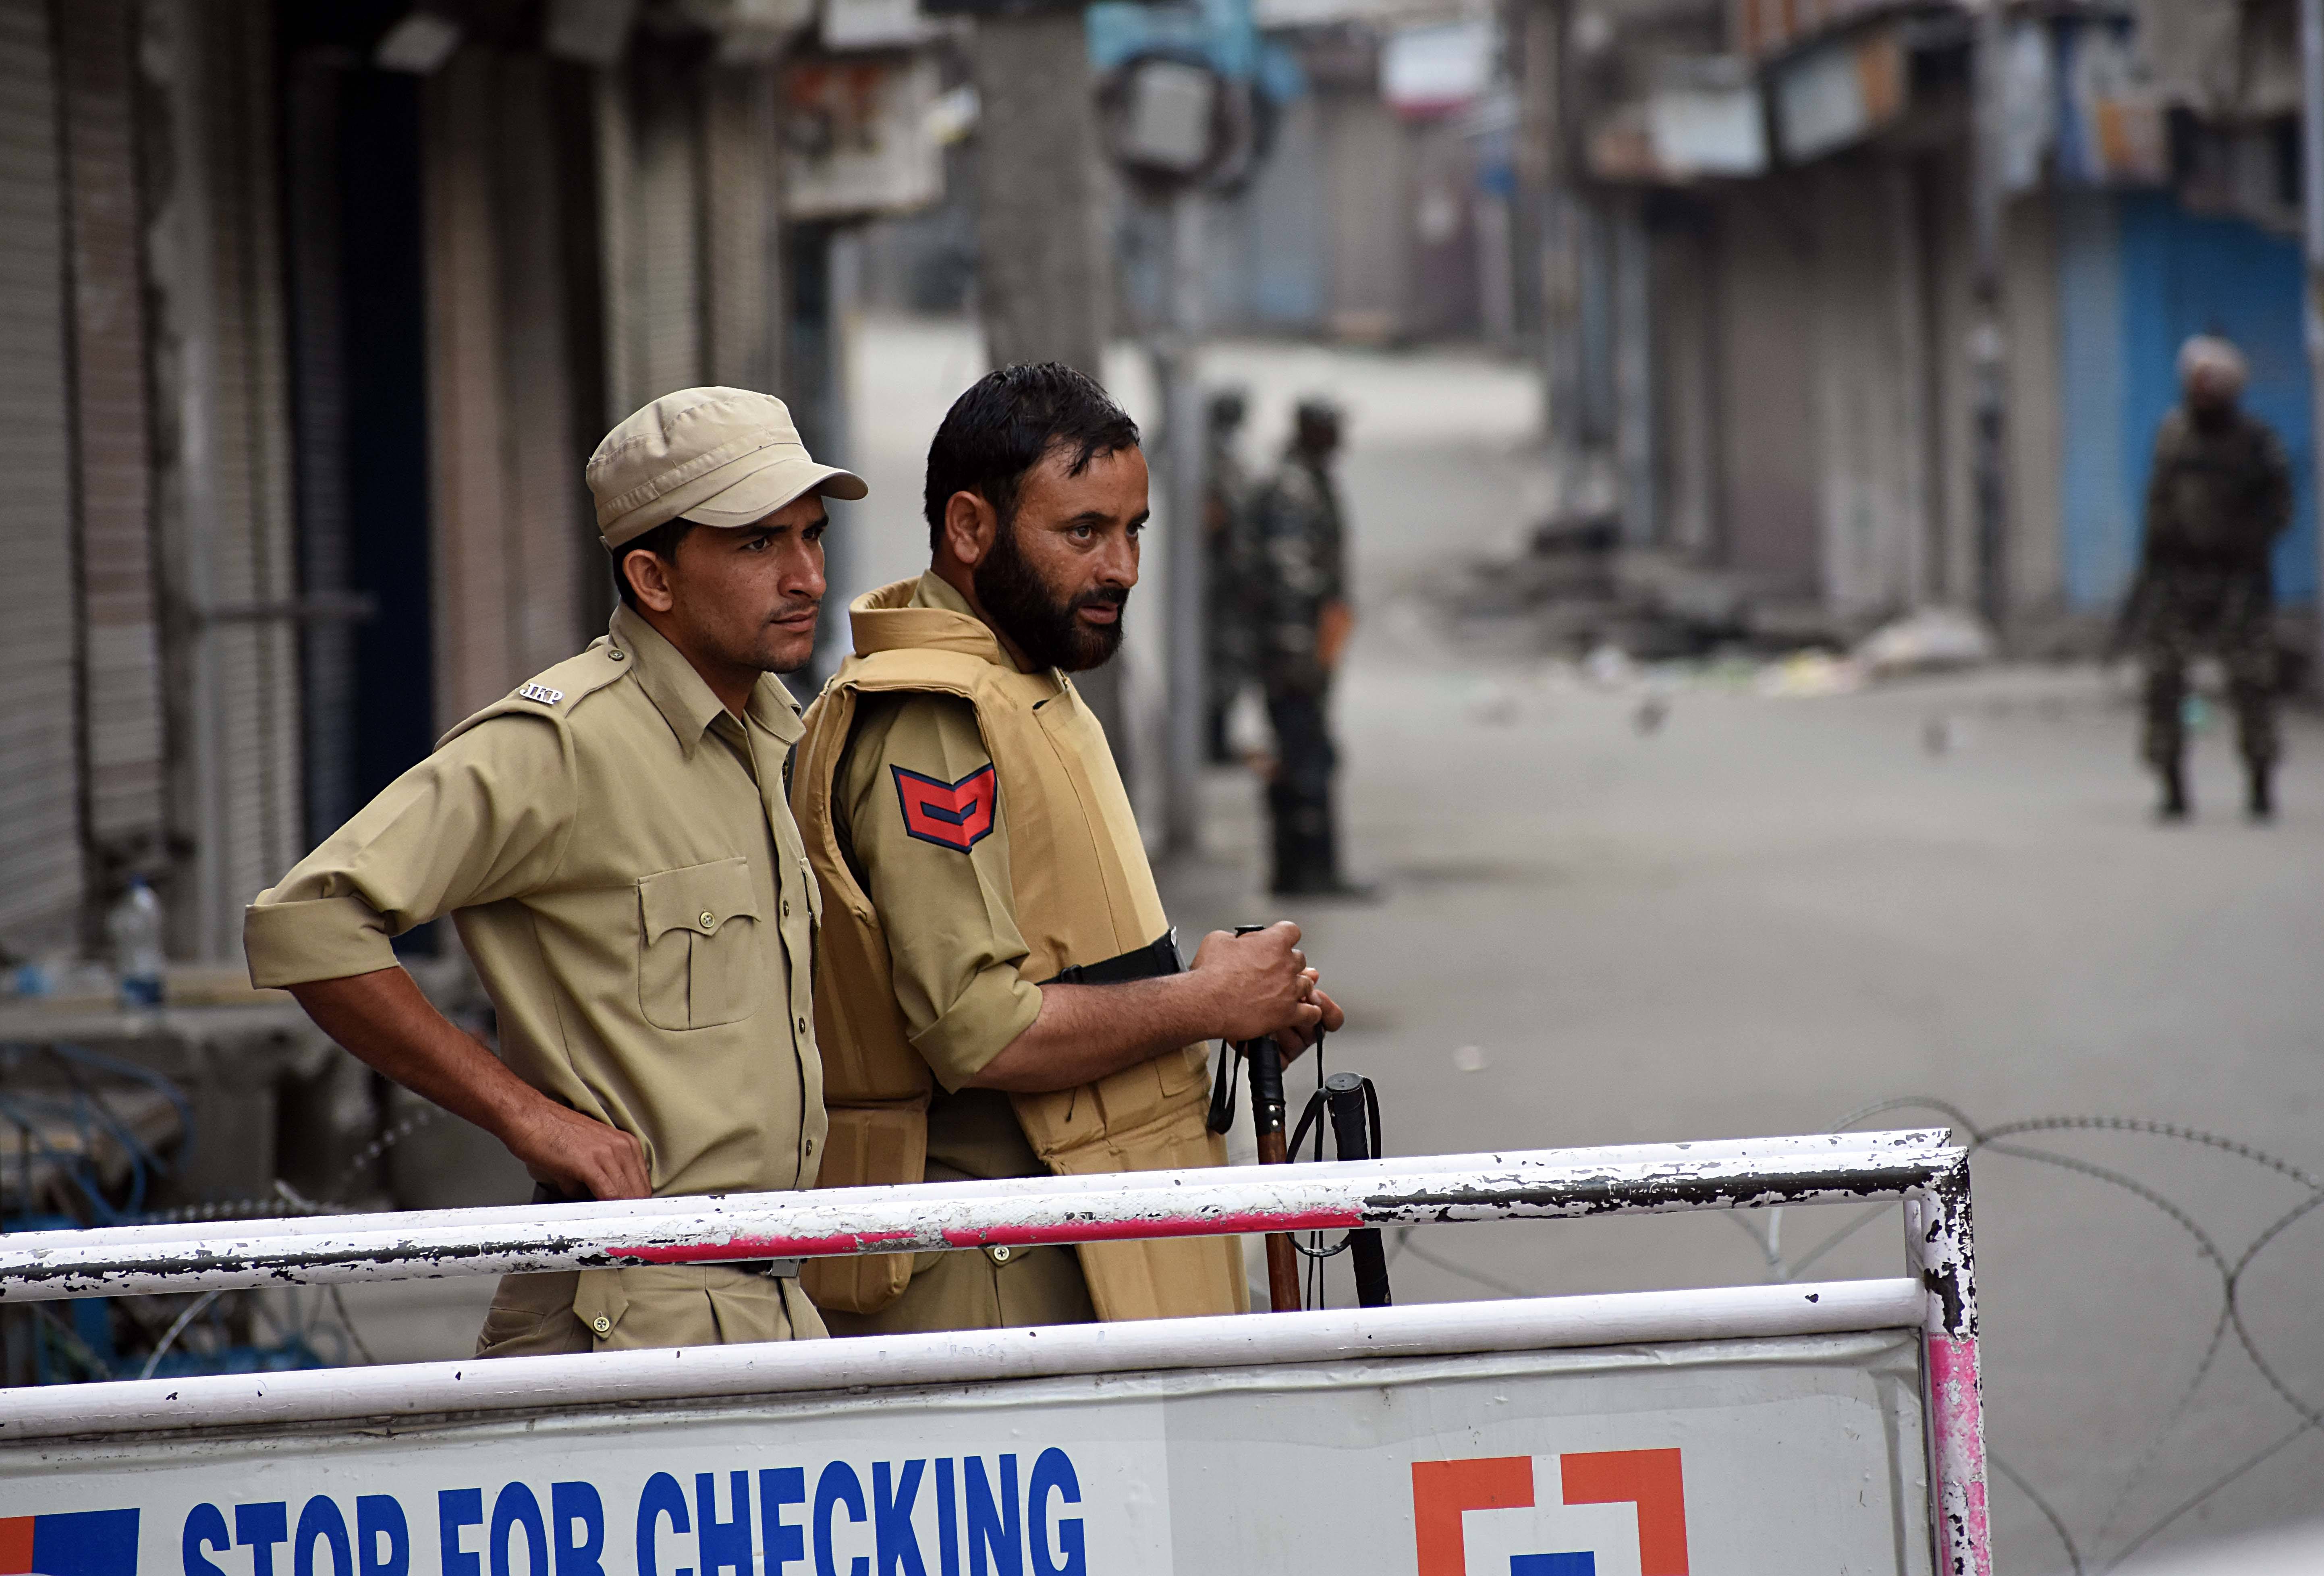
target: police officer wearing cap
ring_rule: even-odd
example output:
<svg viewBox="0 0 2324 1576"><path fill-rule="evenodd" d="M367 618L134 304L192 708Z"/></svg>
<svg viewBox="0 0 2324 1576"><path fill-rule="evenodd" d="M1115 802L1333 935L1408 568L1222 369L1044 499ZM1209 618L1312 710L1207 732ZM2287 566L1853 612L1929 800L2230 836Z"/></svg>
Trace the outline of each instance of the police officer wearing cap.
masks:
<svg viewBox="0 0 2324 1576"><path fill-rule="evenodd" d="M606 636L469 718L247 909L244 943L254 985L288 988L324 1031L376 1069L495 1136L527 1166L547 1200L619 1199L806 1188L815 1184L825 1130L810 978L816 889L785 797L785 765L802 728L797 705L776 677L807 661L824 590L824 497L862 498L862 481L809 457L781 401L747 391L705 387L660 397L608 434L586 470L622 598ZM504 1276L478 1341L480 1355L535 1354L821 1336L825 1328L787 1264L606 1269ZM498 1012L499 1057L446 1021L396 963L391 938L450 913Z"/></svg>

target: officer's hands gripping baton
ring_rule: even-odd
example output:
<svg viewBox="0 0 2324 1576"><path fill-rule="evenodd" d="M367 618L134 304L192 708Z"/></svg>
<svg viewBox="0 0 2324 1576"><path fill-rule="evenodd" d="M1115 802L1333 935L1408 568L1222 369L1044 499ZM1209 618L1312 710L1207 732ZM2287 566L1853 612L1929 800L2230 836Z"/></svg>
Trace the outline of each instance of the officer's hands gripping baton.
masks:
<svg viewBox="0 0 2324 1576"><path fill-rule="evenodd" d="M1240 1060L1249 1070L1258 1161L1264 1165L1287 1164L1289 1158L1285 1132L1286 1103L1284 1092L1281 1050L1270 1036L1234 1045L1231 1054L1222 1049L1207 1125L1212 1132L1223 1134L1231 1124L1234 1112L1234 1061ZM1272 1232L1265 1238L1272 1311L1299 1311L1302 1305L1296 1253L1290 1235ZM1261 925L1237 926L1234 934L1241 936L1267 928Z"/></svg>

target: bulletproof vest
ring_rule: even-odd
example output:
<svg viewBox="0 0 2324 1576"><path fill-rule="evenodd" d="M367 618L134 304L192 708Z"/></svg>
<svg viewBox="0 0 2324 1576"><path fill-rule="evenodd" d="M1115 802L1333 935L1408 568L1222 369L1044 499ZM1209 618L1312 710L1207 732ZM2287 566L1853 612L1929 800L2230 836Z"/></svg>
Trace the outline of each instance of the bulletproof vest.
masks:
<svg viewBox="0 0 2324 1576"><path fill-rule="evenodd" d="M1101 725L1062 674L1015 671L983 623L946 609L908 607L917 583L906 580L859 598L850 609L855 650L807 713L793 788L794 808L824 899L816 1011L830 1125L818 1186L832 1187L924 1181L932 1072L911 1046L895 996L881 919L840 851L832 810L832 792L862 696L896 692L952 695L971 703L994 767L998 817L1008 832L1016 920L1029 950L1019 972L1037 985L1068 969L1115 958L1162 937L1168 926L1137 826ZM1206 1129L1206 1047L1194 1044L1074 1090L1010 1097L1032 1150L1054 1174L1071 1175L1223 1166L1223 1144ZM1239 1248L1231 1237L1083 1244L1077 1250L1097 1314L1107 1320L1242 1312L1248 1304ZM908 1254L811 1260L804 1284L820 1306L873 1313L899 1296L912 1275Z"/></svg>
<svg viewBox="0 0 2324 1576"><path fill-rule="evenodd" d="M2212 427L2199 426L2183 409L2172 412L2157 444L2146 553L2153 562L2227 568L2264 568L2280 522L2267 501L2274 477L2265 430L2238 410Z"/></svg>

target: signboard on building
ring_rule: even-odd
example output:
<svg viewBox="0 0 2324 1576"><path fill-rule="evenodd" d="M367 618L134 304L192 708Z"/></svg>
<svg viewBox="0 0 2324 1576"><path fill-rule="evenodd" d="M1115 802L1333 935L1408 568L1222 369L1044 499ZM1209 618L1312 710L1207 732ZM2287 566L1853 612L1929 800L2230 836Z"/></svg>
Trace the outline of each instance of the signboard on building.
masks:
<svg viewBox="0 0 2324 1576"><path fill-rule="evenodd" d="M939 95L938 69L933 56L924 52L835 56L799 60L785 68L781 82L785 217L802 219L841 219L912 210L936 201L942 192L942 163L934 113Z"/></svg>
<svg viewBox="0 0 2324 1576"><path fill-rule="evenodd" d="M1909 89L1906 53L1900 35L1892 28L1822 42L1779 66L1773 74L1777 140L1785 161L1802 163L1856 143L1898 118L1907 106Z"/></svg>
<svg viewBox="0 0 2324 1576"><path fill-rule="evenodd" d="M1302 1569L1406 1576L1737 1576L1810 1569L1923 1576L1931 1563L1916 1331L1901 1330L1563 1350L1523 1350L1019 1379L934 1388L887 1388L513 1415L409 1430L285 1428L270 1435L20 1445L0 1456L0 1552L20 1545L51 1576L784 1576L784 1572L1141 1576Z"/></svg>

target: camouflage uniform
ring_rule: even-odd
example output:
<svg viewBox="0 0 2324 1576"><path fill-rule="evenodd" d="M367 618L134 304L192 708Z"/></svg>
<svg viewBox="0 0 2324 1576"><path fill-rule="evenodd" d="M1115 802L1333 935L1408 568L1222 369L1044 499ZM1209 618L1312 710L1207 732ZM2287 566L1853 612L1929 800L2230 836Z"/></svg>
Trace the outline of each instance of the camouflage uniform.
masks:
<svg viewBox="0 0 2324 1576"><path fill-rule="evenodd" d="M1234 450L1231 435L1242 418L1240 401L1234 403L1231 420L1226 419L1223 396L1213 407L1204 487L1206 638L1206 695L1209 753L1215 762L1232 759L1227 738L1227 719L1235 698L1255 668L1255 644L1250 593L1253 576L1252 511L1250 479Z"/></svg>
<svg viewBox="0 0 2324 1576"><path fill-rule="evenodd" d="M2200 418L2182 407L2166 418L2158 435L2146 500L2144 557L2126 630L2145 669L2144 754L2168 779L2178 773L2185 744L2183 715L2189 663L2200 653L2217 654L2226 667L2242 756L2255 774L2264 775L2281 750L2274 717L2275 662L2270 553L2290 520L2292 485L2288 464L2277 438L2265 424L2231 407Z"/></svg>
<svg viewBox="0 0 2324 1576"><path fill-rule="evenodd" d="M1322 463L1296 448L1257 495L1253 507L1253 596L1257 657L1277 742L1277 770L1268 789L1274 850L1274 889L1279 892L1323 891L1339 886L1332 782L1338 760L1325 715L1332 675L1318 656L1319 632L1325 607L1347 601L1342 515L1333 483Z"/></svg>

